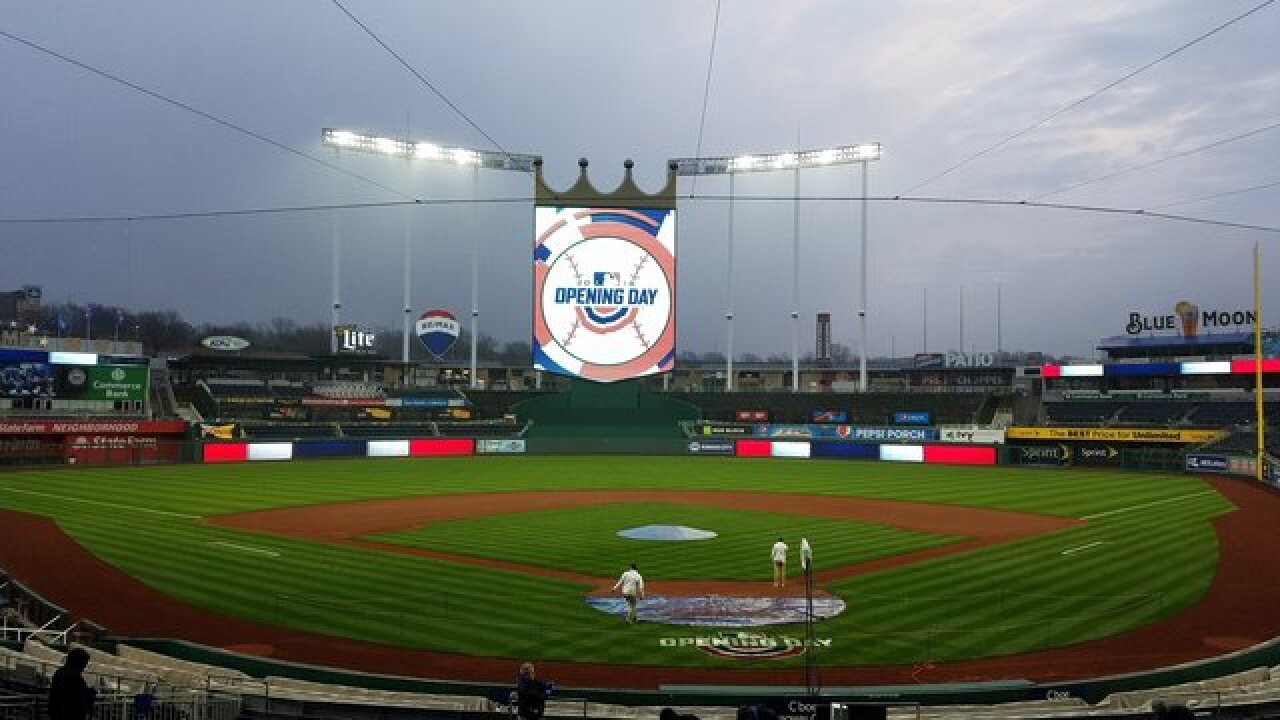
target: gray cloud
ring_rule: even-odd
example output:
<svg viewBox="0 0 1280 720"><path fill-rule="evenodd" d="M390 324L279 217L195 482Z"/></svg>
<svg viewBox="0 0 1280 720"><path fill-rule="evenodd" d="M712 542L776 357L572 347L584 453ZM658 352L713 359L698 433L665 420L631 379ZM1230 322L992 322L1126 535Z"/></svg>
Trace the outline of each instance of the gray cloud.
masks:
<svg viewBox="0 0 1280 720"><path fill-rule="evenodd" d="M1253 2L1183 3L1159 0L1059 2L724 2L703 149L709 155L881 140L887 155L870 169L871 194L896 193L1249 7ZM959 288L966 288L966 344L987 350L995 345L995 286L1004 288L1004 346L1088 354L1098 337L1119 333L1128 310L1162 311L1184 296L1206 307L1248 305L1249 248L1261 239L1271 275L1278 266L1275 236L1150 220L1023 209L873 203L870 216L870 351L919 351L922 290L929 288L930 350L957 346ZM713 3L375 3L350 1L347 5L509 150L542 153L552 183L569 185L579 156L590 156L596 185L612 186L630 156L644 187L660 186L667 158L694 153ZM328 3L265 3L8 4L1 27L422 198L472 194L471 171L329 152L319 146L319 128L329 125L480 147L484 141ZM396 199L386 193L0 39L0 132L6 151L0 175L0 217L118 215ZM282 314L306 322L328 318L330 215L319 214L82 225L0 225L0 287L42 283L51 297L178 309L198 321L260 320ZM1268 9L920 191L953 196L1024 198L1280 120L1280 11ZM398 326L404 215L413 216L413 306L469 311L471 241L480 237L482 331L510 341L528 336L531 208L525 204L344 211L344 304L350 319ZM790 349L792 202L737 202L736 349L764 354ZM1278 179L1280 133L1269 134L1054 196L1053 200L1139 207ZM852 203L801 203L802 349L812 346L812 313L834 312L836 340L853 346L857 277L857 215ZM694 350L724 349L726 205L696 199L681 205L680 345ZM1243 223L1280 224L1275 188L1175 209ZM802 194L857 194L854 170L806 171ZM484 197L529 195L528 178L484 173L475 188ZM791 194L793 181L786 175L741 178L740 194ZM698 193L724 193L723 179L702 179ZM1280 289L1266 288L1266 307L1276 308Z"/></svg>

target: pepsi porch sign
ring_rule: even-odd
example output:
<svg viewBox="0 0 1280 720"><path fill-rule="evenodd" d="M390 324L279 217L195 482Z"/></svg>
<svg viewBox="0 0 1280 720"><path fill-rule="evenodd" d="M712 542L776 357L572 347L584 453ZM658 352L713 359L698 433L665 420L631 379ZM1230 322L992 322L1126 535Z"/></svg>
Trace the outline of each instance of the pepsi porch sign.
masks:
<svg viewBox="0 0 1280 720"><path fill-rule="evenodd" d="M534 312L533 365L539 370L601 382L611 382L671 371L675 361L675 210L539 207L535 208L535 227L533 301Z"/></svg>

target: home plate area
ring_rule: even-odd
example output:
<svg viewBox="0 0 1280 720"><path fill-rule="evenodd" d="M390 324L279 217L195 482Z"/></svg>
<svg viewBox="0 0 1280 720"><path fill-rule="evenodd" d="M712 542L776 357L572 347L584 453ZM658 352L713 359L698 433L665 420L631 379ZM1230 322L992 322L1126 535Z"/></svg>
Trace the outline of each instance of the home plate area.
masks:
<svg viewBox="0 0 1280 720"><path fill-rule="evenodd" d="M806 598L800 597L695 595L691 596L648 596L638 603L638 621L677 625L720 627L755 627L804 623L807 615ZM823 595L813 597L813 616L816 621L836 616L845 610L846 604L841 598ZM587 604L600 611L622 618L626 617L626 603L621 597L587 597Z"/></svg>

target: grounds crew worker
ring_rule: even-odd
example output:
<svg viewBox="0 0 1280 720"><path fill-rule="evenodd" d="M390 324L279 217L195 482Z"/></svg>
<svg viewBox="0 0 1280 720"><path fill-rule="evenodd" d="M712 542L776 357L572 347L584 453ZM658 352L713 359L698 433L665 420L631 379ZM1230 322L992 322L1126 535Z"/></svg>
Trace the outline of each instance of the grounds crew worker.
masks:
<svg viewBox="0 0 1280 720"><path fill-rule="evenodd" d="M644 582L642 577L638 572L636 564L632 563L611 589L616 590L620 588L628 607L626 621L634 624L637 620L637 610L638 600L644 597Z"/></svg>

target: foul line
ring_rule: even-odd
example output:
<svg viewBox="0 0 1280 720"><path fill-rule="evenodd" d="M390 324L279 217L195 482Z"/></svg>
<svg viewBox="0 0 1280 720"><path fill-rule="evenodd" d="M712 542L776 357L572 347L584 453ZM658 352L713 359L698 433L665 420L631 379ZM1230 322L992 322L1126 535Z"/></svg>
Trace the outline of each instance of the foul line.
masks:
<svg viewBox="0 0 1280 720"><path fill-rule="evenodd" d="M201 518L200 516L140 507L103 501L85 499L4 486L0 488L13 492L87 504L146 513L192 520Z"/></svg>
<svg viewBox="0 0 1280 720"><path fill-rule="evenodd" d="M1097 541L1065 550L1060 553L1062 555L1068 555L1080 551L1105 544L1105 541Z"/></svg>
<svg viewBox="0 0 1280 720"><path fill-rule="evenodd" d="M211 541L207 543L212 546L219 546L241 550L247 552L258 553L273 557L279 557L281 553L274 551L222 541Z"/></svg>
<svg viewBox="0 0 1280 720"><path fill-rule="evenodd" d="M1172 498L1168 498L1128 507L1111 510L1081 517L1080 520L1091 520L1139 509L1161 505L1186 499L1206 495L1213 494L1217 491L1211 490L1207 490L1199 492L1193 493Z"/></svg>

